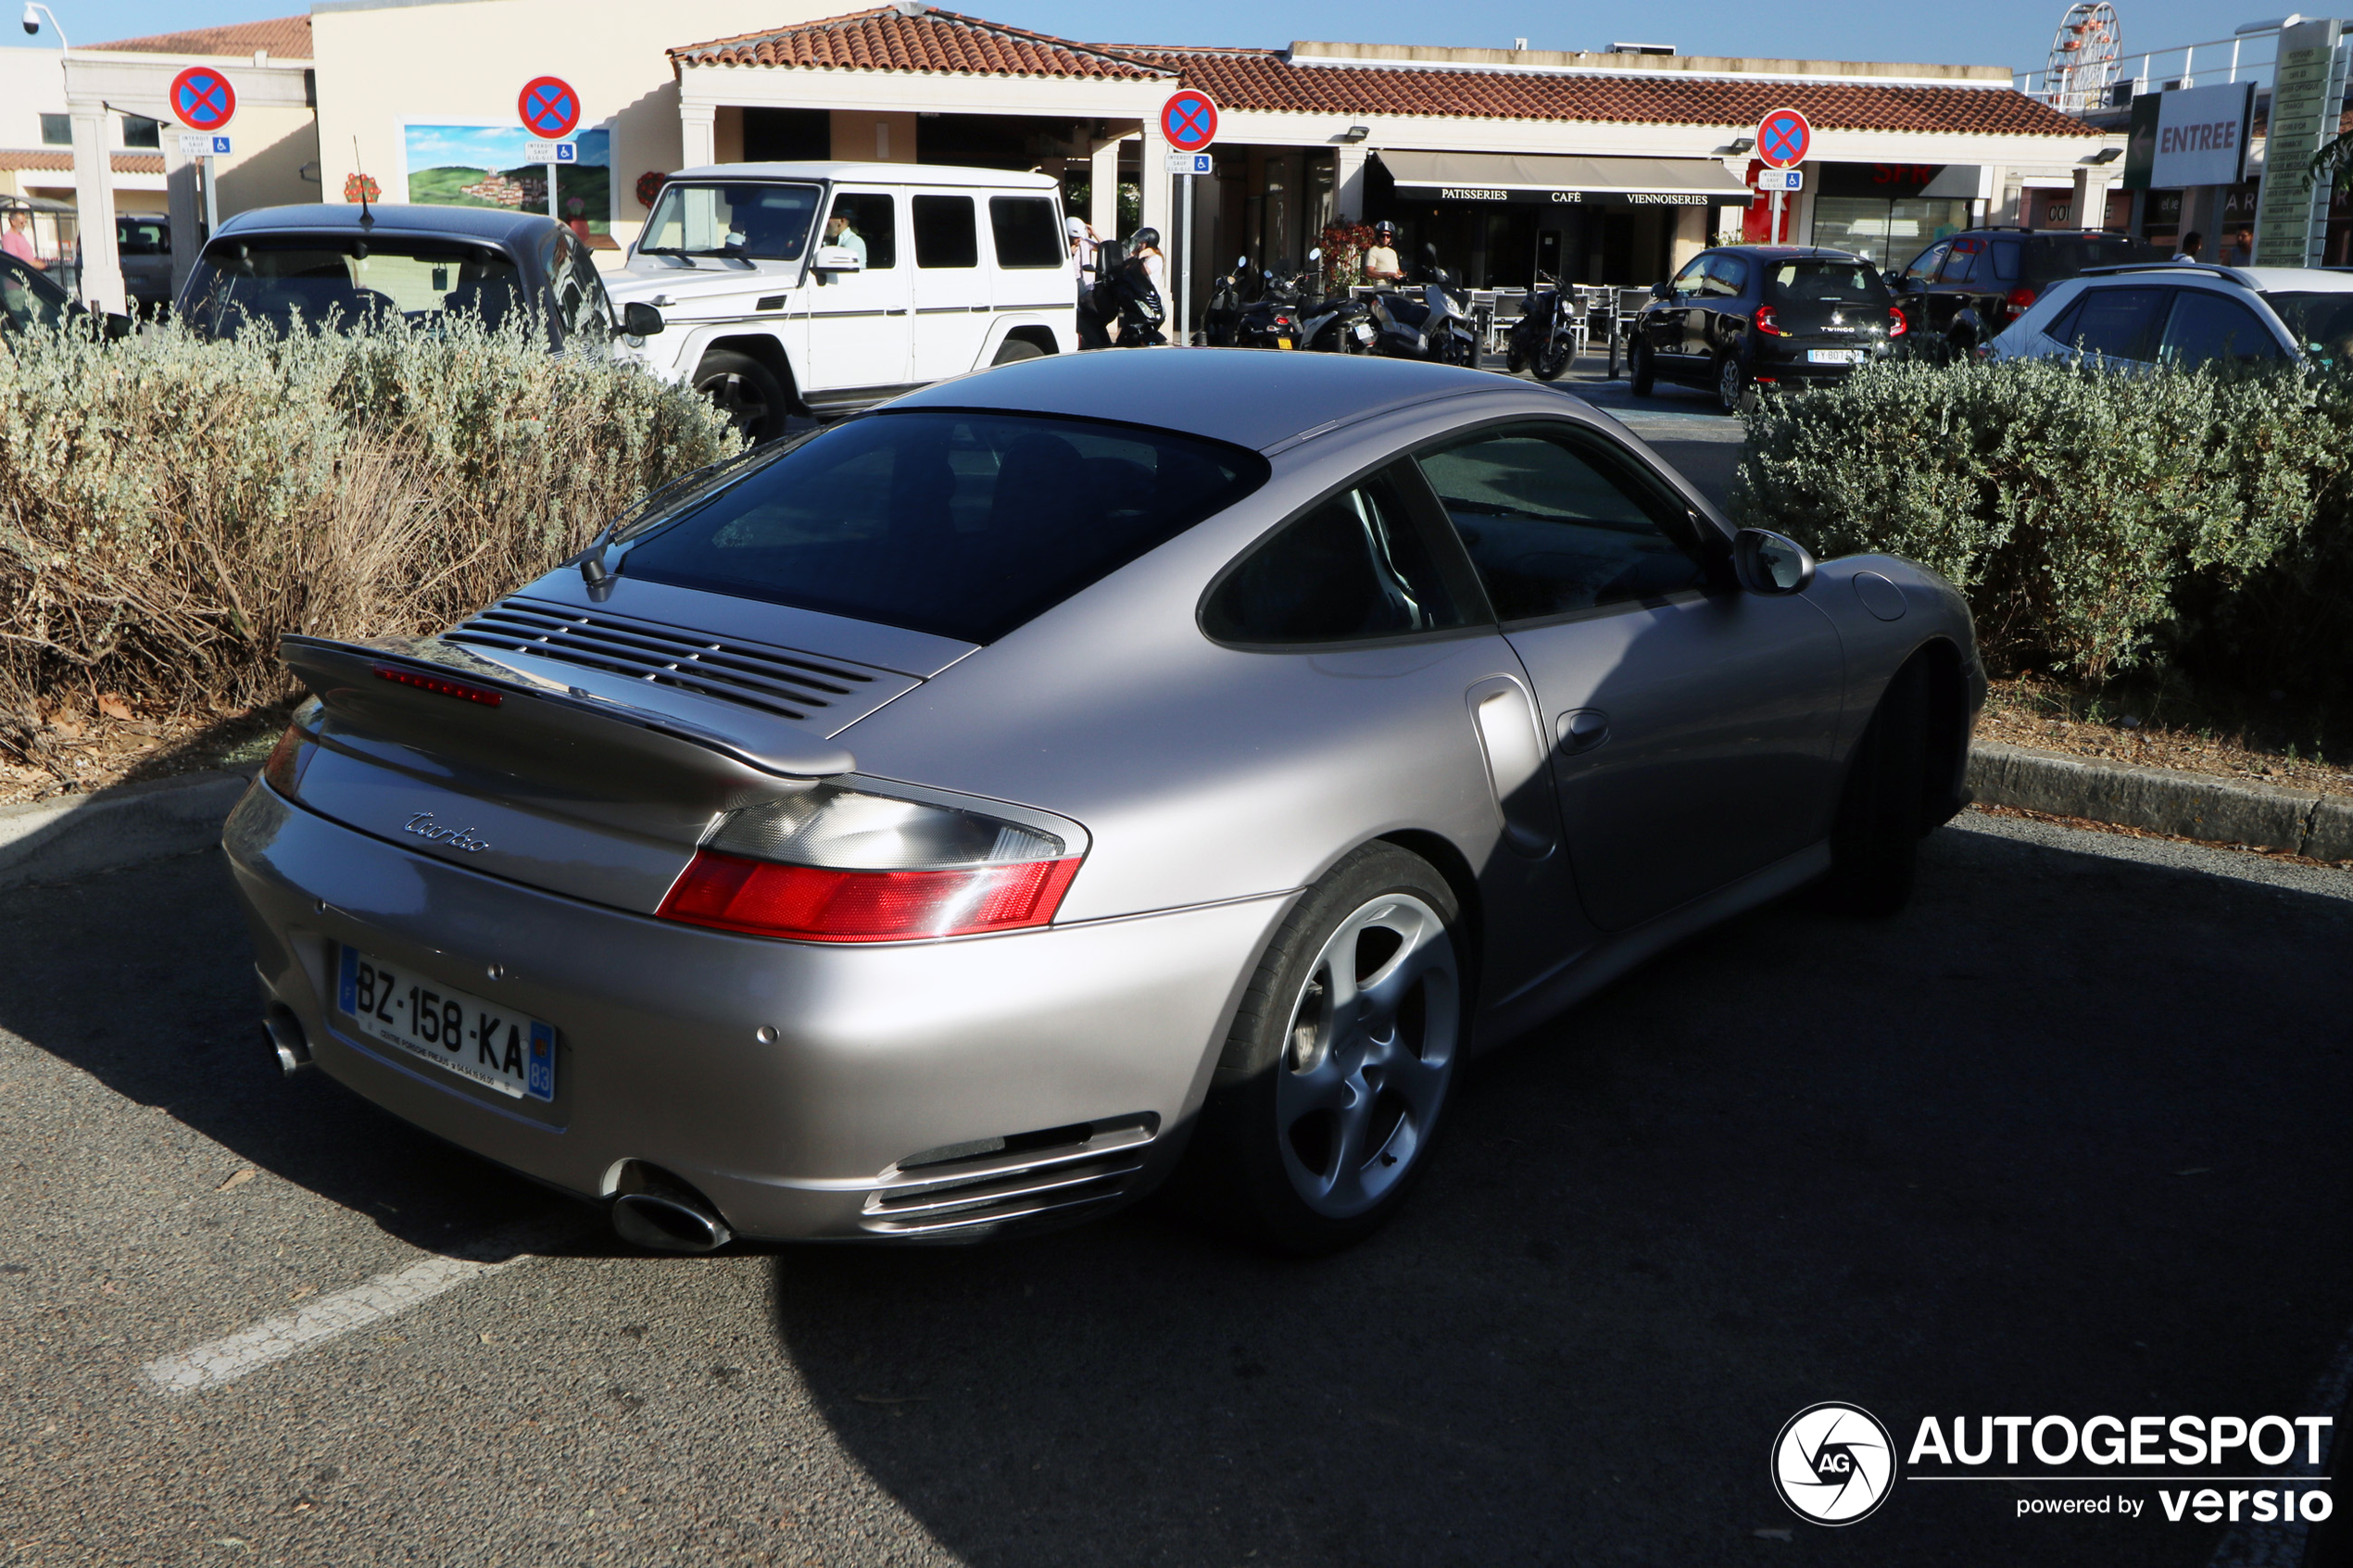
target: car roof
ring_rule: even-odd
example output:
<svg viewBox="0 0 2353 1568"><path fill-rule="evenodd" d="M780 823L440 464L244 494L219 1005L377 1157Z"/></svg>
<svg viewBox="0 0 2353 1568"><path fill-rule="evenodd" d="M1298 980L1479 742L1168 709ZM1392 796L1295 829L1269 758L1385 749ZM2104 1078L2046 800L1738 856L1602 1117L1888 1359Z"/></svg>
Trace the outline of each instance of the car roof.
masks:
<svg viewBox="0 0 2353 1568"><path fill-rule="evenodd" d="M1860 260L1864 258L1856 253L1831 247L1735 245L1710 247L1710 254L1739 254L1768 260L1829 258L1843 260Z"/></svg>
<svg viewBox="0 0 2353 1568"><path fill-rule="evenodd" d="M1108 350L1046 357L935 384L893 401L890 408L986 408L1102 419L1158 427L1260 450L1276 446L1296 435L1414 404L1486 391L1526 390L1526 384L1484 371L1385 358L1259 350L1173 347L1156 350Z"/></svg>
<svg viewBox="0 0 2353 1568"><path fill-rule="evenodd" d="M561 226L545 215L512 212L504 209L454 206L377 204L364 209L358 204L308 204L252 208L222 222L216 235L273 231L302 232L403 232L484 239L507 243L527 240ZM373 219L363 232L362 210Z"/></svg>
<svg viewBox="0 0 2353 1568"><path fill-rule="evenodd" d="M2235 285L2265 293L2283 292L2353 293L2353 273L2314 268L2235 267L2208 263L2153 261L2117 269L2101 269L2084 275L2086 282L2097 285L2129 282L2145 284L2156 279L2211 286Z"/></svg>
<svg viewBox="0 0 2353 1568"><path fill-rule="evenodd" d="M688 169L665 176L671 182L726 179L787 179L1051 191L1059 188L1059 182L1052 177L1028 172L912 163L839 161L719 163Z"/></svg>

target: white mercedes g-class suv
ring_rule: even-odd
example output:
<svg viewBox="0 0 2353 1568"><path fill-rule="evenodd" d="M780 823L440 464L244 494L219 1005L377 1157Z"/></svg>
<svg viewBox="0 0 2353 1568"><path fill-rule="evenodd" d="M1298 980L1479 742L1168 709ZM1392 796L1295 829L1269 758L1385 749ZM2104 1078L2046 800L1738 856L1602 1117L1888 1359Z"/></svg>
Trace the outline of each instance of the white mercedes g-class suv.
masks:
<svg viewBox="0 0 2353 1568"><path fill-rule="evenodd" d="M605 280L618 313L648 322L631 304L652 306L662 317L658 334L624 336L619 351L667 380L688 382L718 401L755 442L781 433L788 414L843 414L942 378L1010 360L1076 351L1075 286L1058 182L1039 174L894 163L809 162L720 165L682 170L664 184L623 269Z"/></svg>

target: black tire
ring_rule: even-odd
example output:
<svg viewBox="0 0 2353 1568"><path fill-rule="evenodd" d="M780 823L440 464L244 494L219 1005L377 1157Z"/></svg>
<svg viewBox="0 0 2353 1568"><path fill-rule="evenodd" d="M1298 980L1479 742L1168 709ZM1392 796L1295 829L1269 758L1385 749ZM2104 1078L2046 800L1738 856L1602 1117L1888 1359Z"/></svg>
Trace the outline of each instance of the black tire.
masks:
<svg viewBox="0 0 2353 1568"><path fill-rule="evenodd" d="M1719 356L1715 368L1715 387L1720 412L1737 416L1751 391L1752 383L1748 370L1735 351Z"/></svg>
<svg viewBox="0 0 2353 1568"><path fill-rule="evenodd" d="M1044 357L1044 351L1028 339L1008 338L1000 345L991 361L991 368Z"/></svg>
<svg viewBox="0 0 2353 1568"><path fill-rule="evenodd" d="M1424 1167L1466 1036L1468 952L1455 899L1446 881L1426 861L1391 845L1377 842L1351 853L1302 897L1277 931L1243 997L1171 1196L1203 1220L1260 1247L1298 1257L1326 1254L1359 1241L1392 1218ZM1361 985L1372 1003L1360 1011L1334 998ZM1319 1108L1318 1099L1335 1091L1345 1109ZM1347 976L1335 981L1335 958Z"/></svg>
<svg viewBox="0 0 2353 1568"><path fill-rule="evenodd" d="M1630 365L1629 391L1635 395L1649 396L1654 395L1655 381L1655 369L1652 349L1639 338L1633 345Z"/></svg>
<svg viewBox="0 0 2353 1568"><path fill-rule="evenodd" d="M1847 913L1873 917L1894 915L1906 904L1914 885L1918 846L1928 826L1925 810L1929 746L1930 684L1926 661L1914 658L1891 681L1853 752L1831 838L1832 864L1827 887L1832 905Z"/></svg>
<svg viewBox="0 0 2353 1568"><path fill-rule="evenodd" d="M1507 343L1505 354L1505 365L1507 373L1516 375L1528 367L1527 357L1523 350L1520 338L1516 333Z"/></svg>
<svg viewBox="0 0 2353 1568"><path fill-rule="evenodd" d="M780 380L760 360L739 353L718 351L705 355L695 374L694 388L712 400L748 441L757 444L784 433L791 402Z"/></svg>
<svg viewBox="0 0 2353 1568"><path fill-rule="evenodd" d="M1549 340L1539 351L1531 367L1532 372L1538 380L1547 383L1554 382L1568 370L1573 360L1575 349L1574 340L1564 334L1555 339Z"/></svg>

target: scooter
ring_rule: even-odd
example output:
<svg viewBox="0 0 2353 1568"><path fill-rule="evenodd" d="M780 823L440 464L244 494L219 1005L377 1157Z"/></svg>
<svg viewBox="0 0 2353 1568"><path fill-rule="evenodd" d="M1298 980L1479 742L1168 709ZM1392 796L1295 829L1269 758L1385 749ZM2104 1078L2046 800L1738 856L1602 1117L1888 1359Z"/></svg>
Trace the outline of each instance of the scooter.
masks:
<svg viewBox="0 0 2353 1568"><path fill-rule="evenodd" d="M1236 330L1236 344L1239 346L1290 350L1302 345L1299 307L1299 287L1296 274L1287 268L1279 271L1270 270L1260 272L1261 296L1244 307Z"/></svg>
<svg viewBox="0 0 2353 1568"><path fill-rule="evenodd" d="M1539 287L1529 295L1521 317L1513 328L1506 345L1506 367L1512 373L1529 368L1540 381L1554 382L1568 369L1574 358L1577 345L1573 297L1559 286L1557 280L1539 272Z"/></svg>
<svg viewBox="0 0 2353 1568"><path fill-rule="evenodd" d="M1300 340L1304 347L1316 351L1358 354L1370 352L1378 333L1364 301L1345 295L1327 301L1322 293L1321 252L1319 248L1309 251L1313 282L1303 289L1300 309Z"/></svg>
<svg viewBox="0 0 2353 1568"><path fill-rule="evenodd" d="M1377 332L1374 347L1378 354L1477 368L1478 360L1477 340L1466 306L1449 273L1441 269L1427 268L1430 281L1411 289L1378 292L1369 301Z"/></svg>

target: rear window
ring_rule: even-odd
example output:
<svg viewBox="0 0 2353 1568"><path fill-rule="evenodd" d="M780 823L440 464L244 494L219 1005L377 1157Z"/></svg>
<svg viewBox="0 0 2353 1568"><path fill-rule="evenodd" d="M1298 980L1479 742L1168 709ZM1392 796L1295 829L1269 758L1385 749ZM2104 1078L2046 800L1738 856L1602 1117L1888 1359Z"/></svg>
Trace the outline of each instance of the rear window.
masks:
<svg viewBox="0 0 2353 1568"><path fill-rule="evenodd" d="M330 238L296 235L223 237L207 247L190 280L190 322L202 333L233 337L252 324L283 332L297 322L315 330L334 320L347 326L364 318L398 316L419 325L447 313L473 314L494 328L527 305L518 265L505 251L488 245L378 234Z"/></svg>
<svg viewBox="0 0 2353 1568"><path fill-rule="evenodd" d="M2046 282L2078 276L2090 268L2125 264L2144 260L2163 260L2166 256L2156 247L2120 236L2111 237L2071 235L2068 236L2037 236L2027 246L2026 257L2031 282Z"/></svg>
<svg viewBox="0 0 2353 1568"><path fill-rule="evenodd" d="M2326 368L2353 367L2353 292L2305 292L2277 291L2262 295L2306 353Z"/></svg>
<svg viewBox="0 0 2353 1568"><path fill-rule="evenodd" d="M1866 261L1798 260L1780 263L1773 268L1768 282L1768 297L1778 302L1791 302L1888 305L1891 297L1878 272Z"/></svg>
<svg viewBox="0 0 2353 1568"><path fill-rule="evenodd" d="M1065 237L1051 197L994 196L989 198L989 210L998 265L1005 269L1066 269L1070 264Z"/></svg>
<svg viewBox="0 0 2353 1568"><path fill-rule="evenodd" d="M618 570L634 577L909 628L975 643L990 643L1256 488L1268 472L1265 460L1244 450L1163 431L1014 413L912 410L867 416L829 429L749 468L720 490L692 490L679 513L635 524Z"/></svg>

